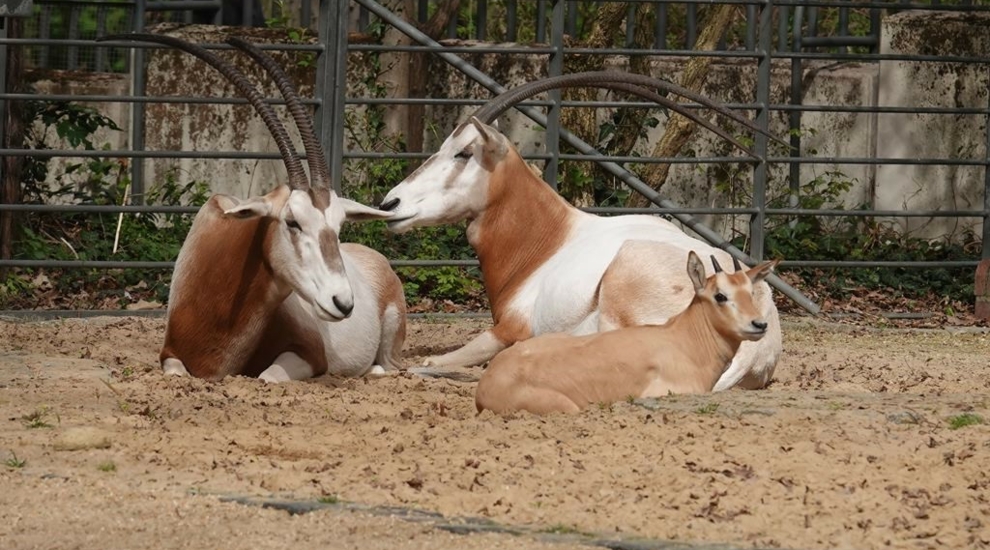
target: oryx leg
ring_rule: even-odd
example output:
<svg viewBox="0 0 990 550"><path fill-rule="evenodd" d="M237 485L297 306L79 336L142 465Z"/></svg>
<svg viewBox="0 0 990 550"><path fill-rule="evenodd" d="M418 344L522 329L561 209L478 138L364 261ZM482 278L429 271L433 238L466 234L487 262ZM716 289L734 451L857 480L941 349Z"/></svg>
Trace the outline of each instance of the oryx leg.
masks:
<svg viewBox="0 0 990 550"><path fill-rule="evenodd" d="M464 346L446 354L427 358L422 366L448 368L456 368L483 365L498 353L510 345L497 338L494 328L481 333Z"/></svg>
<svg viewBox="0 0 990 550"><path fill-rule="evenodd" d="M284 352L277 357L270 367L269 367L259 375L259 379L267 382L276 383L294 380L305 380L313 377L314 369L309 363L293 352Z"/></svg>
<svg viewBox="0 0 990 550"><path fill-rule="evenodd" d="M162 363L163 372L165 375L178 376L191 376L182 362L176 358L171 357L166 359Z"/></svg>
<svg viewBox="0 0 990 550"><path fill-rule="evenodd" d="M400 366L399 361L400 354L405 338L405 320L394 305L389 305L383 315L379 347L376 356L376 363L366 375L374 377L397 373Z"/></svg>

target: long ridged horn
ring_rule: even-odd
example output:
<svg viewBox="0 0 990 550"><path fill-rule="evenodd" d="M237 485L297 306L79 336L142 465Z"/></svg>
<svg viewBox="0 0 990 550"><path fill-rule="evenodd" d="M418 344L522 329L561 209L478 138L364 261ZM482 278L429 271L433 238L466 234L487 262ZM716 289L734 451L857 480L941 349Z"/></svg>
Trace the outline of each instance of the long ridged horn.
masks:
<svg viewBox="0 0 990 550"><path fill-rule="evenodd" d="M733 256L732 259L733 259L734 269L737 272L741 271L742 269L741 263L737 257Z"/></svg>
<svg viewBox="0 0 990 550"><path fill-rule="evenodd" d="M97 42L116 40L152 42L167 45L184 51L202 60L217 70L235 86L240 94L248 100L262 119L275 140L289 175L288 184L291 188L305 190L310 187L304 169L292 146L290 138L271 106L265 103L260 93L237 68L216 55L200 46L172 36L143 33L125 33L104 36L96 39Z"/></svg>
<svg viewBox="0 0 990 550"><path fill-rule="evenodd" d="M298 91L282 68L273 58L253 44L239 37L231 37L225 42L243 51L265 69L272 78L287 103L288 108L301 136L306 152L306 158L314 187L329 189L331 185L329 170L323 148L319 140L316 136L310 113L302 103Z"/></svg>
<svg viewBox="0 0 990 550"><path fill-rule="evenodd" d="M720 104L702 95L670 82L642 75L617 71L592 71L558 76L522 85L502 93L491 100L476 111L473 115L486 123L490 123L495 118L516 104L544 92L554 89L577 87L593 87L611 89L619 89L653 101L681 114L714 132L749 154L756 156L751 150L724 132L715 130L711 124L707 124L694 111L675 101L665 98L659 102L653 90L662 90L699 103L734 121L779 143L789 145L784 141L758 127L752 122Z"/></svg>
<svg viewBox="0 0 990 550"><path fill-rule="evenodd" d="M714 272L716 273L720 273L723 271L721 267L717 261L714 255L711 255L711 259L713 266Z"/></svg>

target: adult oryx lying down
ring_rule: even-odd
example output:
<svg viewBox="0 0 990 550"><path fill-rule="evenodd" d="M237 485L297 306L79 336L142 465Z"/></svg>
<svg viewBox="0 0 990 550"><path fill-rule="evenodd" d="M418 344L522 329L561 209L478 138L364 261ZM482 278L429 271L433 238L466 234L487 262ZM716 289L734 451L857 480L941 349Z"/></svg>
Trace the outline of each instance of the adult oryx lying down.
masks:
<svg viewBox="0 0 990 550"><path fill-rule="evenodd" d="M676 226L656 216L634 215L599 217L574 208L531 171L509 139L493 127L473 117L456 128L432 157L388 193L380 207L395 214L387 223L391 231L402 232L418 227L468 221L467 236L478 256L495 325L456 351L427 359L425 366L459 367L483 364L509 345L539 334L562 332L581 334L645 324L661 324L690 303L693 285L682 267L691 249L724 263L733 261L729 254L687 235ZM755 303L768 325L765 337L757 342L745 342L714 390L734 387L761 388L770 380L782 347L778 314L768 284L759 281L754 290Z"/></svg>
<svg viewBox="0 0 990 550"><path fill-rule="evenodd" d="M383 255L358 244L340 244L337 236L344 220L385 219L392 215L340 197L332 191L324 155L294 86L270 57L243 41L233 38L230 43L252 55L272 75L285 98L304 142L313 185L309 181L283 125L258 92L237 69L205 49L173 37L145 34L107 36L102 40L121 39L163 43L196 55L224 74L261 115L278 146L290 177L264 196L243 200L227 195L214 195L199 211L178 256L169 296L165 342L159 357L165 372L214 379L239 374L275 381L307 378L329 372L350 377L381 372L395 367L405 336L405 303L402 285Z"/></svg>
<svg viewBox="0 0 990 550"><path fill-rule="evenodd" d="M656 397L674 393L709 393L743 341L759 341L765 334L769 325L753 301L753 287L769 274L776 262L766 262L743 273L736 262L736 273L725 273L712 255L711 260L714 271L706 280L703 263L692 250L688 255L686 273L693 286L693 297L687 308L664 324L631 327L589 335L546 334L518 343L496 355L480 379L476 391L476 405L479 412L487 409L500 413L524 410L539 414L554 412L576 412L593 403L609 403L628 398Z"/></svg>

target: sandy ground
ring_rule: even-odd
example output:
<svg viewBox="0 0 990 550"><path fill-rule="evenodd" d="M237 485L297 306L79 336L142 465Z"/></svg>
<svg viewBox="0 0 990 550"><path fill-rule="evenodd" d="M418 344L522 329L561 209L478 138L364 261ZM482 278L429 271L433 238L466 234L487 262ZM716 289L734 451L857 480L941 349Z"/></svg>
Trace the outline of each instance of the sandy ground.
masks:
<svg viewBox="0 0 990 550"><path fill-rule="evenodd" d="M990 548L990 423L953 428L966 413L990 420L990 336L946 331L885 331L811 324L791 318L785 327L785 352L773 384L764 391L673 397L646 403L620 403L571 416L475 415L472 382L400 376L372 381L325 379L274 386L239 378L216 383L162 377L156 362L164 325L159 319L103 318L46 322L0 322L0 547L13 548L549 548L643 540L727 543L741 547L834 548ZM411 322L406 361L455 347L486 326L483 321L435 322ZM291 500L320 508L300 515L228 501L228 497ZM524 533L454 534L447 524L490 520ZM385 505L421 511L410 515Z"/></svg>

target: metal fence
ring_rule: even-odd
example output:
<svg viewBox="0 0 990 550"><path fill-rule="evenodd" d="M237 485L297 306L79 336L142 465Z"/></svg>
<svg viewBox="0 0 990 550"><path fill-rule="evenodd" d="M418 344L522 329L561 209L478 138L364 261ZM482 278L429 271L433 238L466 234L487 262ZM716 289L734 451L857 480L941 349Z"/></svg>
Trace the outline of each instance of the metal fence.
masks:
<svg viewBox="0 0 990 550"><path fill-rule="evenodd" d="M968 2L953 4L866 1L862 2L779 0L722 0L746 10L746 25L734 35L721 38L719 52L691 51L698 34L698 7L712 4L706 0L667 2L640 0L628 2L630 10L646 2L658 10L650 48L629 48L635 27L628 25L626 47L590 51L566 45L565 36L584 33L582 9L603 3L569 0L471 2L451 23L445 35L501 41L530 40L531 44L442 45L374 0L321 0L318 14L310 13L308 2L303 2L299 20L317 27L319 45L284 44L268 48L310 51L317 55L314 105L317 130L329 155L333 180L339 183L345 162L361 158L425 158L428 153L390 153L344 150L344 111L352 105L481 104L488 98L433 99L403 98L392 99L349 97L345 92L347 53L400 51L428 52L439 57L494 94L503 91L503 86L467 62L464 54L545 55L550 77L562 73L564 57L593 54L624 55L660 55L678 58L705 56L746 60L756 68L757 86L753 101L731 106L756 112L755 121L767 129L770 112L789 112L792 129L800 130L802 112L923 113L988 116L990 108L888 108L865 105L802 105L802 63L811 60L870 63L891 60L943 63L986 64L985 57L879 54L879 21L884 12L907 9L988 12L990 5ZM796 208L770 208L766 201L770 165L789 165L792 186L798 184L797 171L803 163L882 165L916 164L990 167L990 123L981 158L825 158L802 154L800 132L791 132L791 154L774 157L765 137L757 136L753 148L764 160L753 158L753 205L736 208L684 208L658 195L625 166L632 162L738 163L741 158L635 159L605 156L560 126L560 107L600 105L596 103L562 102L559 93L549 93L549 101L529 101L518 109L547 128L546 153L533 156L546 161L545 178L555 183L560 161L578 158L592 160L633 189L646 195L656 206L650 212L672 216L709 241L740 257L763 258L766 218L797 215L929 217L936 216L987 218L990 213L990 172L985 172L984 208L967 211L950 210L928 211L815 210ZM0 49L27 48L39 66L49 63L55 49L97 52L92 55L65 53L65 68L113 71L114 52L133 52L132 66L143 67L147 45L118 44L96 47L91 40L98 35L125 27L141 31L152 11L177 15L187 21L192 8L220 8L221 1L115 2L37 1L35 37L0 38ZM134 102L130 150L85 152L74 150L27 151L18 149L0 149L1 155L90 156L134 158L132 179L137 193L144 180L141 158L271 158L275 155L238 151L144 151L143 105L153 102L244 102L201 98L156 98L145 95L143 70L133 71L133 96L46 96L0 93L0 109L10 100L28 99L101 102ZM703 214L750 215L750 249L744 254L694 217ZM782 265L831 268L860 267L976 267L978 259L942 262L808 261L797 258L785 261ZM0 267L99 268L172 268L172 262L32 261L0 259ZM0 204L0 212L59 210L83 212L194 212L193 208L146 205L62 207ZM348 35L378 24L390 25L409 37L414 45L397 47L349 42ZM773 59L789 61L793 74L789 103L771 103L770 70ZM72 34L74 14L90 8L96 25L90 34ZM774 285L810 311L818 307L778 279ZM68 35L54 38L50 35L55 14L68 19ZM394 265L468 265L472 262L404 260ZM982 258L990 258L990 223L983 223ZM506 11L495 27L487 14L495 4ZM425 22L431 1L419 0L417 18ZM123 8L129 12L111 25L108 10ZM826 15L835 22L826 33L820 24ZM583 154L561 154L562 142ZM48 16L48 27L39 21Z"/></svg>

